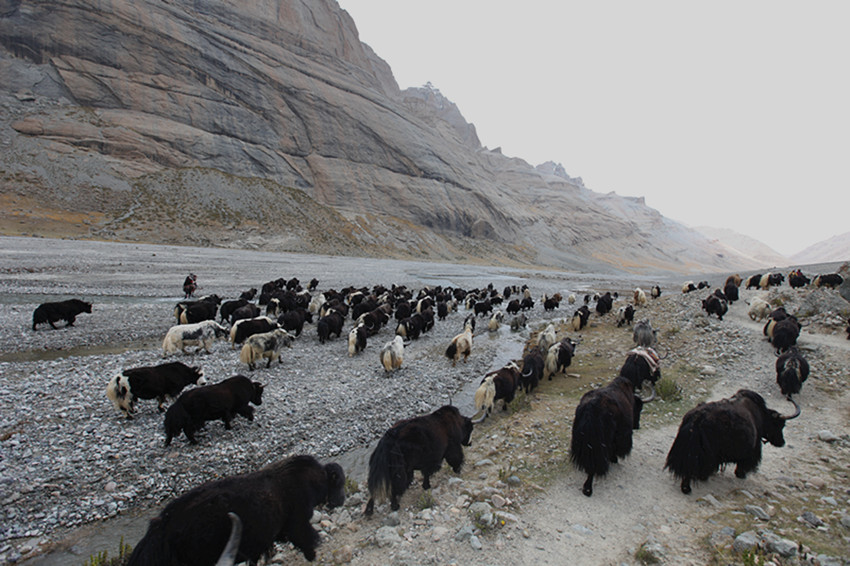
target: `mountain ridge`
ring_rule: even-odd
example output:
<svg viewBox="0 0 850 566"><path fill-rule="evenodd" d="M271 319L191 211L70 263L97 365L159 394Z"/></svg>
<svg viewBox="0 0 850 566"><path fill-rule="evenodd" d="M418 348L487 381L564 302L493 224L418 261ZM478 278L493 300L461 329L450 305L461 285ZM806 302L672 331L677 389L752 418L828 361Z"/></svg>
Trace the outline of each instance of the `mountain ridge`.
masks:
<svg viewBox="0 0 850 566"><path fill-rule="evenodd" d="M0 218L0 229L39 233L40 225L25 214L35 200L57 217L62 211L78 215L66 233L86 237L337 253L499 262L586 269L669 272L738 270L752 265L751 259L717 248L697 232L663 217L640 199L593 192L553 162L534 167L522 159L481 147L474 125L467 123L457 107L432 86L400 90L387 63L360 41L353 19L333 1L271 0L255 6L229 1L104 1L94 11L82 0L31 4L7 0L0 15L0 99L0 140L6 150L0 156L0 197L18 207ZM309 226L333 226L333 238ZM275 216L263 213L263 208L279 211Z"/></svg>

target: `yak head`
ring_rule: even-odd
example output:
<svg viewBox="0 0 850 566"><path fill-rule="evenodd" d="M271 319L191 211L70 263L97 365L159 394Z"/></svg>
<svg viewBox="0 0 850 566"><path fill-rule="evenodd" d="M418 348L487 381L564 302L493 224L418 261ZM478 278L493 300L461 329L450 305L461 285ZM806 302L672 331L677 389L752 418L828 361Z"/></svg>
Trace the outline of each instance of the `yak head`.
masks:
<svg viewBox="0 0 850 566"><path fill-rule="evenodd" d="M336 463L330 463L323 465L327 479L327 507L331 509L337 507L344 505L345 495L345 475L341 466Z"/></svg>

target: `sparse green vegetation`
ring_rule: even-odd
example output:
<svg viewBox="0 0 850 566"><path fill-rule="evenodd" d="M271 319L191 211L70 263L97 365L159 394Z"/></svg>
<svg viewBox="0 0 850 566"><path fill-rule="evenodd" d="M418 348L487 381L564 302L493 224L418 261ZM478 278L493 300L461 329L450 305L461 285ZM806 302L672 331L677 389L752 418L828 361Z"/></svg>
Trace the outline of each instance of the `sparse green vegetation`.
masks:
<svg viewBox="0 0 850 566"><path fill-rule="evenodd" d="M83 566L123 566L128 563L132 551L132 547L124 543L124 538L121 537L119 544L118 556L110 558L106 550L94 555L91 555L83 564Z"/></svg>

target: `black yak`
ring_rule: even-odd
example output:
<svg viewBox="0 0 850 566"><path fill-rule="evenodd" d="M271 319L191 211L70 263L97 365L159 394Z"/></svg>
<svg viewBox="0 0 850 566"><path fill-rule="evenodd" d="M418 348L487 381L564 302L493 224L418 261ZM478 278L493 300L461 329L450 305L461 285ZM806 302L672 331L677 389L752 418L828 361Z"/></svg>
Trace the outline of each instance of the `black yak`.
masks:
<svg viewBox="0 0 850 566"><path fill-rule="evenodd" d="M234 561L255 564L262 557L270 558L274 550L274 542L289 542L299 549L308 561L313 561L321 538L310 523L315 507L323 503L332 508L344 504L344 472L337 463L320 464L313 456L298 455L268 466L257 471L213 481L192 489L169 503L157 518L152 519L145 535L136 546L129 560L129 566L161 566L175 564L191 564L197 566L215 566L230 538L237 538L239 542ZM228 512L237 515L242 525L241 536L231 537L233 531Z"/></svg>
<svg viewBox="0 0 850 566"><path fill-rule="evenodd" d="M777 353L785 352L792 347L796 345L802 326L794 315L788 315L784 318L778 319L771 318L765 326L764 332L767 337L769 342L773 345Z"/></svg>
<svg viewBox="0 0 850 566"><path fill-rule="evenodd" d="M726 301L715 294L712 294L702 301L702 306L708 315L715 314L719 320L723 320L723 316L728 310L728 306Z"/></svg>
<svg viewBox="0 0 850 566"><path fill-rule="evenodd" d="M610 292L606 292L605 294L600 297L597 301L596 308L597 313L601 316L605 315L612 310L613 306L613 298Z"/></svg>
<svg viewBox="0 0 850 566"><path fill-rule="evenodd" d="M556 373L566 371L566 368L570 366L575 353L575 349L578 343L573 341L569 338L565 338L557 343L550 346L546 354L545 361L545 368L548 373L548 379L551 380Z"/></svg>
<svg viewBox="0 0 850 566"><path fill-rule="evenodd" d="M153 366L148 366L126 369L112 378L107 385L107 396L112 402L116 409L125 414L129 420L136 411L135 404L136 399L157 399L159 412L164 412L163 405L167 398L176 398L185 387L191 384L205 385L206 381L202 370L198 367L191 367L179 362L171 362Z"/></svg>
<svg viewBox="0 0 850 566"><path fill-rule="evenodd" d="M766 407L763 397L750 390L742 389L730 398L698 405L685 414L667 457L665 467L681 480L681 491L686 494L691 493L691 480L705 481L727 463L736 463L735 476L744 479L749 472L756 470L762 458L762 439L778 447L784 446L783 429L786 421L800 415L800 406L792 400L796 409L794 415L786 416Z"/></svg>
<svg viewBox="0 0 850 566"><path fill-rule="evenodd" d="M545 355L539 346L533 346L523 358L522 369L520 376L520 383L526 395L536 388L543 377L545 366Z"/></svg>
<svg viewBox="0 0 850 566"><path fill-rule="evenodd" d="M803 382L808 378L809 372L809 365L805 357L798 351L796 347L791 347L786 352L779 356L776 362L776 380L782 393L787 396L800 392Z"/></svg>
<svg viewBox="0 0 850 566"><path fill-rule="evenodd" d="M577 309L575 312L569 324L569 328L576 332L578 332L587 326L590 315L590 311L586 304Z"/></svg>
<svg viewBox="0 0 850 566"><path fill-rule="evenodd" d="M320 343L324 344L333 335L340 337L344 324L344 316L339 310L331 310L324 316L319 319L317 323L317 333Z"/></svg>
<svg viewBox="0 0 850 566"><path fill-rule="evenodd" d="M183 432L192 444L197 444L194 433L205 425L206 421L221 419L225 425L225 429L230 430L233 418L238 414L250 421L254 419L254 412L249 403L259 406L262 402L263 385L258 382L253 382L245 376L237 375L216 384L190 390L183 393L166 411L164 425L166 435L165 446L170 445L172 439Z"/></svg>
<svg viewBox="0 0 850 566"><path fill-rule="evenodd" d="M643 404L654 399L654 387L651 396L644 400L634 393L643 387L644 380L654 384L660 376L658 355L651 348L637 348L629 352L618 376L609 385L585 393L576 409L572 432L570 458L574 465L588 475L582 489L583 495L592 496L593 477L606 475L611 464L628 455L632 448L632 431L639 428L639 419Z"/></svg>
<svg viewBox="0 0 850 566"><path fill-rule="evenodd" d="M35 331L38 324L47 323L54 329L57 329L54 323L64 319L66 326L73 326L77 315L92 312L92 304L78 299L70 299L64 301L43 303L36 308L33 313L33 317L32 330Z"/></svg>
<svg viewBox="0 0 850 566"><path fill-rule="evenodd" d="M842 285L843 283L843 277L837 273L832 273L828 274L822 274L818 275L814 278L813 283L817 288L826 287L833 289Z"/></svg>
<svg viewBox="0 0 850 566"><path fill-rule="evenodd" d="M503 407L505 411L513 400L519 385L520 372L516 362L512 362L497 370L487 373L484 377L474 396L474 404L476 413L483 412L480 418L482 420L491 413L497 400L503 400Z"/></svg>
<svg viewBox="0 0 850 566"><path fill-rule="evenodd" d="M368 486L370 497L365 510L367 516L373 515L375 500L381 501L389 497L392 511L400 508L399 500L413 480L414 470L421 470L423 477L423 489L430 489L430 477L439 470L444 459L456 473L460 472L464 461L463 446L469 446L473 424L470 418L462 416L456 407L447 404L430 414L399 421L385 433L370 456L368 478Z"/></svg>
<svg viewBox="0 0 850 566"><path fill-rule="evenodd" d="M806 276L798 269L797 270L790 272L788 276L789 285L793 288L800 288L804 287L812 281Z"/></svg>

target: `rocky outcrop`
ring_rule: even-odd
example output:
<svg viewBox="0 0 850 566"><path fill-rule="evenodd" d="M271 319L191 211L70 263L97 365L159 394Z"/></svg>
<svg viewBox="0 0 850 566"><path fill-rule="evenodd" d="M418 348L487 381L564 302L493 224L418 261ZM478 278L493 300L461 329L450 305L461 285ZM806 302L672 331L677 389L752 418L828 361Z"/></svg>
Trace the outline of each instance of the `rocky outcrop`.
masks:
<svg viewBox="0 0 850 566"><path fill-rule="evenodd" d="M354 22L333 0L203 1L106 0L93 8L83 1L25 3L18 0L0 0L0 140L5 148L0 158L6 198L41 195L92 216L91 235L123 239L167 237L170 243L198 234L180 215L201 222L209 205L195 198L204 195L241 222L210 222L203 232L206 243L277 248L281 241L298 242L295 248L326 253L375 253L376 242L381 252L432 257L503 259L529 264L637 270L736 269L744 265L734 257L718 257L707 240L665 219L641 203L591 192L557 166L535 168L524 161L481 147L473 125L466 122L457 107L431 86L400 91L387 64L359 40ZM292 231L287 217L263 220L257 209L289 210L286 199L276 200L294 189L318 209L340 216L333 242ZM152 202L144 202L145 188L179 176L184 182L167 186L182 207L169 215ZM276 186L246 210L244 204L259 180ZM117 219L136 218L146 208L148 229L121 227ZM265 237L249 231L256 224L265 226ZM223 174L233 188L218 192Z"/></svg>

